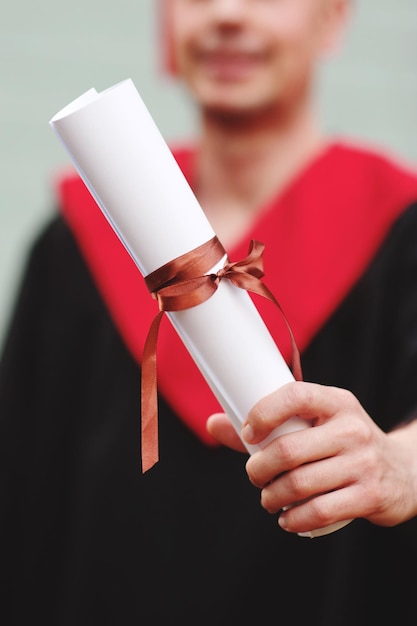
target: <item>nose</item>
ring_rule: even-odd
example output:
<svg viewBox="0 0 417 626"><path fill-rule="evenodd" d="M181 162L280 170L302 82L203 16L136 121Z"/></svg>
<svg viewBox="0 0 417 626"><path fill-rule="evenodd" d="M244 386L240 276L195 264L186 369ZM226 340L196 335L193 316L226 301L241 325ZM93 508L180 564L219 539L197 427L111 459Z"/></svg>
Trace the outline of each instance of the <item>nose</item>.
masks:
<svg viewBox="0 0 417 626"><path fill-rule="evenodd" d="M239 21L243 17L245 5L247 2L247 0L211 0L211 7L215 18L221 21Z"/></svg>

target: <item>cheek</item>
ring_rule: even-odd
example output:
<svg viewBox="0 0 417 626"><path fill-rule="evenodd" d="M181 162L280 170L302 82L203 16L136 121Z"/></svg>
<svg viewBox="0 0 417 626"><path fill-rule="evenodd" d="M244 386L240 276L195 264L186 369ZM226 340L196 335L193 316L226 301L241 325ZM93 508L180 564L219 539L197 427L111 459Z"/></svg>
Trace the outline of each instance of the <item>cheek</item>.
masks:
<svg viewBox="0 0 417 626"><path fill-rule="evenodd" d="M175 12L171 11L169 18L166 16L165 22L166 26L165 31L166 40L168 43L168 48L170 52L171 64L177 66L177 70L188 66L192 57L193 41L197 38L200 28L201 17L194 11L188 11L176 10Z"/></svg>
<svg viewBox="0 0 417 626"><path fill-rule="evenodd" d="M320 35L322 17L317 7L317 3L311 3L310 0L298 0L288 1L282 0L273 15L265 13L262 20L265 28L265 33L269 31L271 44L275 42L278 46L298 49L302 50L304 48L310 49L315 46Z"/></svg>
<svg viewBox="0 0 417 626"><path fill-rule="evenodd" d="M288 22L284 25L276 24L270 37L270 49L278 72L284 69L294 72L296 80L298 74L308 71L312 71L319 57L320 47L319 38L317 34L317 28L312 30L311 22L294 18L293 22Z"/></svg>
<svg viewBox="0 0 417 626"><path fill-rule="evenodd" d="M276 97L287 99L292 99L307 91L312 82L315 69L315 61L311 46L304 41L300 42L298 41L287 41L278 49L273 57L269 71L269 87Z"/></svg>

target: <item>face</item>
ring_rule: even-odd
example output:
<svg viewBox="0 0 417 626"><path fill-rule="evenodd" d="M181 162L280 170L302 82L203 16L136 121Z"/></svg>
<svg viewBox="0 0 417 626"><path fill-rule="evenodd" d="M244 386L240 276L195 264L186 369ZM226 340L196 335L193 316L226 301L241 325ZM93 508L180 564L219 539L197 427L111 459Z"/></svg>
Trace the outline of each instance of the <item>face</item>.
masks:
<svg viewBox="0 0 417 626"><path fill-rule="evenodd" d="M344 0L166 0L166 16L171 40L173 57L177 73L184 81L198 103L204 108L227 112L246 112L276 104L280 106L293 105L295 100L305 97L311 87L317 62L340 28Z"/></svg>

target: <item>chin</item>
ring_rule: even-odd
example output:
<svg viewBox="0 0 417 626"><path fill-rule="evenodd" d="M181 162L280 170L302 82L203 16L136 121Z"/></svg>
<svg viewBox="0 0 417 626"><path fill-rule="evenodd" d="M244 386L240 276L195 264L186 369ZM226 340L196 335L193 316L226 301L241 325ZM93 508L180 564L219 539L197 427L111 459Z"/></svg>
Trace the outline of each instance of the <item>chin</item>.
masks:
<svg viewBox="0 0 417 626"><path fill-rule="evenodd" d="M245 98L241 96L232 98L210 98L198 99L198 103L205 112L213 116L218 115L236 118L253 118L259 115L264 115L266 111L272 111L280 108L278 98L254 98L252 93L250 97Z"/></svg>
<svg viewBox="0 0 417 626"><path fill-rule="evenodd" d="M219 81L214 84L211 83L207 84L202 83L193 85L191 90L197 103L205 110L226 114L241 114L249 115L269 108L273 105L275 106L280 98L276 84L272 94L270 85L266 86L253 81L244 83L239 83L221 82Z"/></svg>

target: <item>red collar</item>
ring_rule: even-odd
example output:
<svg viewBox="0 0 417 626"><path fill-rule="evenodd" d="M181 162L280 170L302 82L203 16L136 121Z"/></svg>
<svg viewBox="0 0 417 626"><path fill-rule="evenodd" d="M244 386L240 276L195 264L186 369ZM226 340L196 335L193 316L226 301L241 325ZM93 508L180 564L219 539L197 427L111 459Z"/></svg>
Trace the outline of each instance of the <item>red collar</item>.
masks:
<svg viewBox="0 0 417 626"><path fill-rule="evenodd" d="M300 174L280 197L271 202L245 239L228 252L232 262L246 256L250 239L262 241L266 246L264 254L265 283L279 301L292 328L301 353L350 290L371 260L395 219L408 204L417 199L417 176L368 151L338 143L332 145ZM139 364L147 331L157 309L138 270L78 175L70 174L58 180L58 195L63 216L72 230L90 270L126 345ZM177 414L206 444L216 444L205 429L207 416L221 408L167 319L161 325L158 343L158 389ZM270 302L255 301L285 359L290 362L291 348L287 331L281 316ZM177 162L191 185L194 157L192 149L174 151Z"/></svg>

